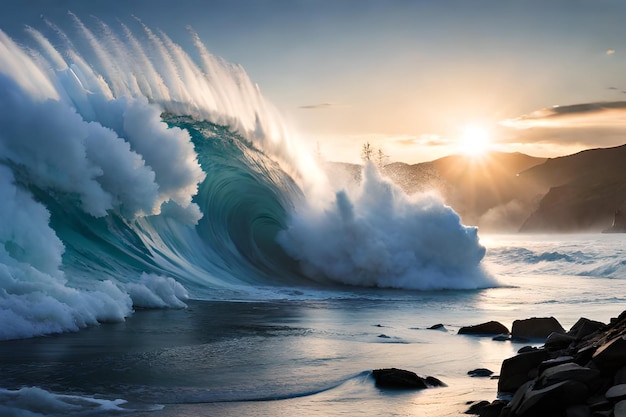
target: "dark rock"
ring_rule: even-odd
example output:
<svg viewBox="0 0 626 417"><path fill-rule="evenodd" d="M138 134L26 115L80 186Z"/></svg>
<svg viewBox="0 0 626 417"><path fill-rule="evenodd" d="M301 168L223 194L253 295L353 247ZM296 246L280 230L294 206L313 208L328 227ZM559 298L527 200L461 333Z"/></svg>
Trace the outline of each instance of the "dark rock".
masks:
<svg viewBox="0 0 626 417"><path fill-rule="evenodd" d="M613 409L614 415L614 417L626 417L626 401L619 401L615 406L614 411Z"/></svg>
<svg viewBox="0 0 626 417"><path fill-rule="evenodd" d="M591 360L597 349L597 346L590 345L592 346L587 346L580 349L575 353L575 362L582 365L587 365Z"/></svg>
<svg viewBox="0 0 626 417"><path fill-rule="evenodd" d="M595 321L584 318L580 318L571 328L567 333L568 335L573 336L576 340L580 340L593 333L607 326L599 321Z"/></svg>
<svg viewBox="0 0 626 417"><path fill-rule="evenodd" d="M492 375L493 371L490 370L485 368L478 368L467 372L467 374L473 377L487 377Z"/></svg>
<svg viewBox="0 0 626 417"><path fill-rule="evenodd" d="M472 414L479 415L481 409L490 404L490 402L485 400L480 401L472 403L472 404L465 413L466 414Z"/></svg>
<svg viewBox="0 0 626 417"><path fill-rule="evenodd" d="M513 338L545 339L553 332L560 333L566 333L562 326L560 324L554 317L540 318L533 317L528 319L520 320L515 320L512 325L511 333Z"/></svg>
<svg viewBox="0 0 626 417"><path fill-rule="evenodd" d="M497 341L507 341L511 339L510 335L506 334L501 334L493 337L492 340Z"/></svg>
<svg viewBox="0 0 626 417"><path fill-rule="evenodd" d="M481 335L489 335L510 334L509 330L505 326L500 323L496 321L491 321L476 325L463 327L459 329L458 334Z"/></svg>
<svg viewBox="0 0 626 417"><path fill-rule="evenodd" d="M561 356L551 359L549 359L541 363L538 367L538 373L540 374L545 370L552 367L560 365L565 363L569 363L574 362L574 358L571 356Z"/></svg>
<svg viewBox="0 0 626 417"><path fill-rule="evenodd" d="M626 367L622 367L616 372L615 373L613 383L616 385L626 383Z"/></svg>
<svg viewBox="0 0 626 417"><path fill-rule="evenodd" d="M576 341L576 338L572 336L566 334L553 332L547 338L544 344L546 349L556 350L565 348L569 346L572 342Z"/></svg>
<svg viewBox="0 0 626 417"><path fill-rule="evenodd" d="M391 337L389 336L384 334L380 334L380 335L376 337L383 338L389 339Z"/></svg>
<svg viewBox="0 0 626 417"><path fill-rule="evenodd" d="M427 328L429 329L432 330L446 330L443 324L440 323L433 325Z"/></svg>
<svg viewBox="0 0 626 417"><path fill-rule="evenodd" d="M498 383L498 392L514 392L523 384L533 378L532 371L536 373L536 369L540 363L551 358L549 352L541 349L531 351L519 354L518 355L504 360L501 367L500 376Z"/></svg>
<svg viewBox="0 0 626 417"><path fill-rule="evenodd" d="M549 333L542 348L527 346L519 350L518 355L503 361L498 384L499 394L514 393L512 400L497 413L484 415L503 417L626 417L626 310L607 325L581 318L566 335L557 328L557 334ZM514 323L512 334L535 338L545 335L547 324L554 327L561 326L554 318L542 319L534 318ZM487 412L486 405L478 410L480 416Z"/></svg>
<svg viewBox="0 0 626 417"><path fill-rule="evenodd" d="M517 351L518 355L520 353L524 353L532 351L534 351L539 350L535 347L531 346L525 346L521 348Z"/></svg>
<svg viewBox="0 0 626 417"><path fill-rule="evenodd" d="M608 370L621 368L626 365L626 335L622 335L611 340L596 350L592 358L592 363L601 370Z"/></svg>
<svg viewBox="0 0 626 417"><path fill-rule="evenodd" d="M538 389L531 388L526 391L518 408L513 411L514 415L521 417L530 417L556 415L559 410L564 410L570 406L584 403L586 399L588 392L586 385L580 382L568 380L542 388Z"/></svg>
<svg viewBox="0 0 626 417"><path fill-rule="evenodd" d="M510 411L509 414L513 415L513 411L519 409L527 391L531 390L534 387L535 381L527 381L518 388L515 392L510 402L507 406L508 410Z"/></svg>
<svg viewBox="0 0 626 417"><path fill-rule="evenodd" d="M481 417L498 417L501 415L501 411L505 406L508 402L501 400L496 400L492 402L487 401L483 400L478 402L470 403L472 404L466 412L465 410L465 414L471 414L478 415Z"/></svg>
<svg viewBox="0 0 626 417"><path fill-rule="evenodd" d="M589 406L585 405L576 405L567 408L565 413L565 417L591 417L591 412Z"/></svg>
<svg viewBox="0 0 626 417"><path fill-rule="evenodd" d="M626 399L626 384L621 384L613 386L605 393L605 395L606 399L613 402L618 402Z"/></svg>
<svg viewBox="0 0 626 417"><path fill-rule="evenodd" d="M603 395L600 397L590 397L587 402L589 405L592 412L601 411L609 411L613 409L613 403L609 402Z"/></svg>
<svg viewBox="0 0 626 417"><path fill-rule="evenodd" d="M569 380L581 382L586 384L600 376L600 372L597 370L584 367L574 363L567 363L559 365L546 369L539 377L538 386L547 386L564 381Z"/></svg>
<svg viewBox="0 0 626 417"><path fill-rule="evenodd" d="M503 400L496 400L480 409L479 417L500 417L501 413L507 402Z"/></svg>
<svg viewBox="0 0 626 417"><path fill-rule="evenodd" d="M372 371L372 374L376 382L376 386L380 388L399 389L422 389L427 388L430 386L445 386L445 384L436 378L433 377L423 378L413 372L395 368L387 368L383 369L377 369Z"/></svg>
<svg viewBox="0 0 626 417"><path fill-rule="evenodd" d="M435 377L429 376L428 375L425 379L426 384L430 387L447 387L447 384L446 384L439 379Z"/></svg>

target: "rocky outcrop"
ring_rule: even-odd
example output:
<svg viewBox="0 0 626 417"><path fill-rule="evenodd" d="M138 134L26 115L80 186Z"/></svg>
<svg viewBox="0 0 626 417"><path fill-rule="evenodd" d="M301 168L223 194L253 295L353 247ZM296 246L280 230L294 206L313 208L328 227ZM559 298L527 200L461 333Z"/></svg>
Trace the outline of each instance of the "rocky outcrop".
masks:
<svg viewBox="0 0 626 417"><path fill-rule="evenodd" d="M478 368L470 371L469 370L467 374L473 377L488 377L492 375L493 373L494 372L486 368Z"/></svg>
<svg viewBox="0 0 626 417"><path fill-rule="evenodd" d="M616 208L624 207L626 192L626 176L624 176L624 162L626 158L626 144L618 147L586 150L573 155L550 159L543 163L520 173L520 178L544 188L548 191L542 198L536 209L524 222L520 230L524 232L564 232L580 230L588 230L601 231L610 225Z"/></svg>
<svg viewBox="0 0 626 417"><path fill-rule="evenodd" d="M459 328L458 334L475 335L488 335L509 334L508 328L502 324L496 321L489 321L481 324L463 327Z"/></svg>
<svg viewBox="0 0 626 417"><path fill-rule="evenodd" d="M445 386L447 385L440 380L431 376L424 378L411 371L394 368L385 368L371 371L376 382L376 386L380 388L393 389L421 389Z"/></svg>
<svg viewBox="0 0 626 417"><path fill-rule="evenodd" d="M503 407L499 400L489 403L478 403L473 410L474 414L504 417L569 417L626 416L626 311L608 325L582 318L566 333L559 333L558 343L549 343L555 333L550 334L542 348L525 348L522 353L503 361L497 388L502 396L508 393L513 394L511 401ZM492 413L498 408L502 408L498 414Z"/></svg>
<svg viewBox="0 0 626 417"><path fill-rule="evenodd" d="M524 339L540 339L544 340L552 333L558 333L565 334L566 332L558 321L554 317L540 318L533 317L528 319L520 320L515 320L512 325L511 334L513 338Z"/></svg>

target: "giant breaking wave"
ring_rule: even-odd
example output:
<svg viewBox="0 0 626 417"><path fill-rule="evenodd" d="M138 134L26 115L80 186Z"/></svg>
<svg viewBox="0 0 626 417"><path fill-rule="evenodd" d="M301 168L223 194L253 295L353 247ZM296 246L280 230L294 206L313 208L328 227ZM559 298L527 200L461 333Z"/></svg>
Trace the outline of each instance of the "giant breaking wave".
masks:
<svg viewBox="0 0 626 417"><path fill-rule="evenodd" d="M92 29L72 14L73 25L66 31L47 21L42 29L27 28L21 44L0 32L0 340L76 330L98 322L123 320L136 308L184 307L186 298L212 299L258 297L268 293L259 289L325 287L342 284L408 289L477 288L495 285L480 263L484 253L475 228L463 226L455 212L432 195L407 196L380 175L373 166L365 166L362 184L335 190L328 185L323 172L241 68L211 55L193 32L194 58L165 34L151 29L137 19L114 28L100 21Z"/></svg>

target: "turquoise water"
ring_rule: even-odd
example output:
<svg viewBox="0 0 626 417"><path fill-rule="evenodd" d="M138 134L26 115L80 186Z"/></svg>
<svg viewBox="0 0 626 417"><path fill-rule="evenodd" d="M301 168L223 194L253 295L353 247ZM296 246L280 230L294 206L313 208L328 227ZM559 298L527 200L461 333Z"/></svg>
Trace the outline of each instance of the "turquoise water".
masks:
<svg viewBox="0 0 626 417"><path fill-rule="evenodd" d="M367 163L358 182L328 176L310 150L286 124L241 67L213 56L193 33L191 53L136 20L113 28L96 20L93 29L72 14L73 26L60 28L45 20L42 29L28 28L23 39L15 40L0 32L0 224L0 414L12 416L173 415L455 415L466 408L466 401L495 398L496 380L469 378L466 371L483 366L498 372L500 362L520 348L516 344L456 335L459 327L496 319L509 326L515 318L555 315L567 329L581 316L606 322L622 310L626 270L623 235L483 236L433 193L407 195ZM400 367L442 379L449 387L414 392L387 392L375 388L369 372L377 367ZM446 332L426 329L435 323L445 324Z"/></svg>
<svg viewBox="0 0 626 417"><path fill-rule="evenodd" d="M574 275L583 268L596 267L623 250L623 237L613 235L487 236L488 247L487 264L500 271L501 288L426 292L399 290L304 290L278 301L188 301L187 309L138 311L124 322L103 324L70 334L0 343L1 372L0 385L11 390L24 386L36 386L55 394L71 394L111 402L119 398L125 402L120 413L133 416L258 415L457 415L466 409L466 401L496 398L497 380L468 377L467 371L484 366L497 374L502 360L513 355L523 344L457 335L459 327L496 319L510 328L513 319L554 315L567 330L580 316L607 322L623 310L626 280L619 277ZM449 386L414 392L391 392L376 388L368 371L382 367L397 367L440 378ZM511 262L520 250L541 254L556 247L557 259L524 264L533 272L521 270ZM75 415L111 415L113 411L96 411L82 408ZM426 329L441 322L446 330ZM570 276L553 273L569 270ZM595 250L595 265L589 260Z"/></svg>

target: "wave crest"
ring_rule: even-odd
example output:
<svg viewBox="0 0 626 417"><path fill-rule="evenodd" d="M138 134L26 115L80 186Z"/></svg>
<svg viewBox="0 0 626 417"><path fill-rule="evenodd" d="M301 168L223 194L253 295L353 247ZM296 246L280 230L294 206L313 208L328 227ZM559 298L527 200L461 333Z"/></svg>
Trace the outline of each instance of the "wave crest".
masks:
<svg viewBox="0 0 626 417"><path fill-rule="evenodd" d="M316 279L330 279L344 284L390 288L403 288L427 290L449 288L478 288L496 285L496 281L479 265L485 254L485 248L479 244L476 227L463 226L458 215L433 194L419 194L408 196L397 186L380 176L373 164L369 163L365 168L363 182L355 192L339 191L336 195L336 200L331 206L320 209L308 206L292 216L287 230L280 233L279 240L287 252L299 260L306 275Z"/></svg>

